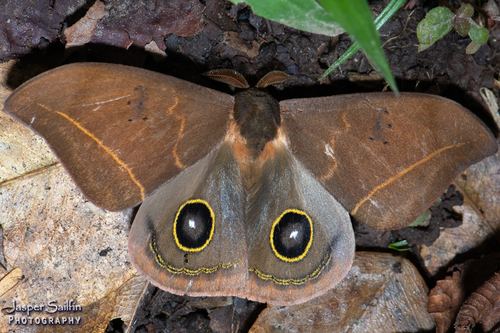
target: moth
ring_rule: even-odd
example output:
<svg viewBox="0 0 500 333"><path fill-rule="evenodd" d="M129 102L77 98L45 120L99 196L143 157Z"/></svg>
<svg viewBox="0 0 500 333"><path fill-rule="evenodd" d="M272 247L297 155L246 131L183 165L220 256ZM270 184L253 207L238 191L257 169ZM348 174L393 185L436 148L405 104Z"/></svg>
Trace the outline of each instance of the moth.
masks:
<svg viewBox="0 0 500 333"><path fill-rule="evenodd" d="M114 211L141 204L130 231L129 253L134 266L154 284L172 293L199 296L235 295L257 301L283 305L300 303L319 295L336 285L347 274L353 260L356 245L349 215L374 229L394 229L408 225L428 208L462 170L498 150L495 138L484 124L470 112L455 102L436 96L412 93L370 93L278 101L262 88L281 75L272 74L261 81L258 87L238 92L233 96L172 77L136 68L110 64L85 63L67 65L37 76L16 89L5 103L5 110L43 136L86 197L101 208ZM243 87L246 83L242 76L223 75Z"/></svg>

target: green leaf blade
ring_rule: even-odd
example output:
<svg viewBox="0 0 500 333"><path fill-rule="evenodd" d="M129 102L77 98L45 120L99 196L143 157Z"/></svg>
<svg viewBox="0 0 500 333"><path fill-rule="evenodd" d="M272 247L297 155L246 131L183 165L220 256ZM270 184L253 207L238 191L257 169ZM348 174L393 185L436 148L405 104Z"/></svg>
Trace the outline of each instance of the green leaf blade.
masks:
<svg viewBox="0 0 500 333"><path fill-rule="evenodd" d="M468 4L467 4L460 7L457 12L457 17L464 18L471 18L474 13L474 9L472 5Z"/></svg>
<svg viewBox="0 0 500 333"><path fill-rule="evenodd" d="M468 34L470 30L470 24L468 20L467 19L459 18L458 15L455 19L455 21L454 26L456 30L460 35L464 36L468 35Z"/></svg>
<svg viewBox="0 0 500 333"><path fill-rule="evenodd" d="M403 246L407 246L408 244L407 240L404 240L396 242L390 244L388 247L390 249L398 251L408 251L411 249L407 248L403 248Z"/></svg>
<svg viewBox="0 0 500 333"><path fill-rule="evenodd" d="M482 28L476 23L471 19L468 19L470 26L469 35L472 41L477 44L480 45L487 43L489 34L488 30L484 28Z"/></svg>
<svg viewBox="0 0 500 333"><path fill-rule="evenodd" d="M254 13L258 15L297 29L319 34L332 36L336 36L344 32L337 23L333 21L331 15L325 11L323 7L317 2L313 0L249 0L241 1L233 0L233 2L244 2L251 6Z"/></svg>
<svg viewBox="0 0 500 333"><path fill-rule="evenodd" d="M478 51L481 45L477 44L473 41L471 41L471 42L466 48L466 54L473 54Z"/></svg>
<svg viewBox="0 0 500 333"><path fill-rule="evenodd" d="M391 0L389 3L375 20L374 22L377 30L379 30L399 9L405 2L407 0ZM344 62L349 58L355 54L360 48L359 44L356 42L351 45L351 47L338 58L325 72L320 78L320 80L323 79Z"/></svg>
<svg viewBox="0 0 500 333"><path fill-rule="evenodd" d="M374 25L372 15L366 0L294 0L245 0L252 8L255 14L301 30L332 36L338 35L339 26L349 34L361 47L377 70L382 74L393 90L397 92L397 87L382 49L379 37Z"/></svg>
<svg viewBox="0 0 500 333"><path fill-rule="evenodd" d="M398 92L396 84L382 49L381 42L374 24L372 14L366 1L364 0L351 0L347 1L339 0L318 0L319 2L332 17L352 38L365 52L370 61L375 67L384 77L394 91Z"/></svg>
<svg viewBox="0 0 500 333"><path fill-rule="evenodd" d="M424 223L429 215L429 210L427 209L421 216L416 219L413 223L408 226L410 227L415 227L419 226Z"/></svg>

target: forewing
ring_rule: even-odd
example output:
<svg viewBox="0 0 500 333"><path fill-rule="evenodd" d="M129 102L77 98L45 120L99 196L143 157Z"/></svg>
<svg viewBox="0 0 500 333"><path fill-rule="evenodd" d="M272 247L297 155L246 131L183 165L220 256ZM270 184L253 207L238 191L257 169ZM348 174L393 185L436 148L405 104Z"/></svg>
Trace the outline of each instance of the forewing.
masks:
<svg viewBox="0 0 500 333"><path fill-rule="evenodd" d="M234 102L231 96L178 79L142 69L112 64L87 63L66 65L49 71L30 80L15 90L5 103L5 109L45 138L54 152L86 196L97 205L109 210L120 210L137 204L162 184L202 158L220 144L225 136Z"/></svg>
<svg viewBox="0 0 500 333"><path fill-rule="evenodd" d="M376 229L394 229L408 225L433 203L458 174L470 165L494 153L497 149L495 138L483 123L469 111L453 101L434 95L403 93L398 97L391 93L370 93L282 101L280 105L283 113L283 128L288 136L291 148L297 158L334 197L359 221Z"/></svg>

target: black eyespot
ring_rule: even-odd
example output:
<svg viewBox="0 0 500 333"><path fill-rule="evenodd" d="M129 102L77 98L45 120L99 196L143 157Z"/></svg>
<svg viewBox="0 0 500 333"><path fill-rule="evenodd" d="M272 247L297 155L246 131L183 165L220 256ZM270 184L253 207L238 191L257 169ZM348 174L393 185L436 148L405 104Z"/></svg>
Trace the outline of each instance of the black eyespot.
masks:
<svg viewBox="0 0 500 333"><path fill-rule="evenodd" d="M179 209L175 219L173 231L175 240L177 245L181 250L189 252L197 252L202 250L208 245L212 238L214 231L214 213L210 206L206 201L198 199L190 200L183 204Z"/></svg>
<svg viewBox="0 0 500 333"><path fill-rule="evenodd" d="M280 217L275 220L271 229L270 240L273 251L278 258L287 262L294 262L303 259L307 253L312 243L313 235L313 227L312 222L308 215L302 211L294 209L288 209L282 213Z"/></svg>

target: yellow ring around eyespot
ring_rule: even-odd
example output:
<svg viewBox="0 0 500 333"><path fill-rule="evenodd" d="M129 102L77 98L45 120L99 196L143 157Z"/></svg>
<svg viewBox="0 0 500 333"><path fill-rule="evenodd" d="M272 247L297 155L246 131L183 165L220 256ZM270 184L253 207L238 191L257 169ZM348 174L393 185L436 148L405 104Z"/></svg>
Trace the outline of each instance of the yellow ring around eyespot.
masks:
<svg viewBox="0 0 500 333"><path fill-rule="evenodd" d="M194 200L189 200L184 203L179 209L176 215L174 222L173 232L176 244L182 250L188 252L198 252L204 249L209 243L212 239L215 227L215 216L213 211L210 205L206 201L199 199L192 199ZM206 242L201 246L197 248L189 248L181 245L177 236L177 221L180 213L185 206L189 204L195 203L200 203L205 205L209 209L212 221L212 224L210 234Z"/></svg>
<svg viewBox="0 0 500 333"><path fill-rule="evenodd" d="M309 250L312 244L313 236L313 225L311 219L306 212L295 209L287 209L275 220L272 226L270 237L270 241L273 251L277 257L283 261L288 262L296 262L301 260L305 257ZM311 229L311 233L310 238L305 250L300 256L293 258L288 258L278 253L274 245L273 239L275 227L279 223L283 216L289 212L294 213L305 216L309 223Z"/></svg>

